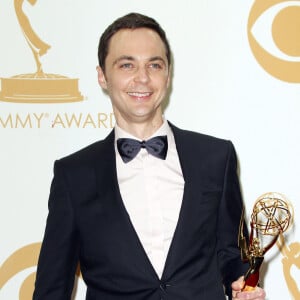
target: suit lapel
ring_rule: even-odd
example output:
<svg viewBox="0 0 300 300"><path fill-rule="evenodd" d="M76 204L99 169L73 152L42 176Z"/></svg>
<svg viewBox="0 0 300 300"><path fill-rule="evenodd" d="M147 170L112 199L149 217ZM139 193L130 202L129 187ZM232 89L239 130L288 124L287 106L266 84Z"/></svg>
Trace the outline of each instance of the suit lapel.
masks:
<svg viewBox="0 0 300 300"><path fill-rule="evenodd" d="M185 220L187 220L189 212L188 205L188 200L190 192L191 184L189 170L189 163L187 159L191 154L185 147L184 143L182 141L182 132L176 127L169 122L169 124L171 127L174 135L176 146L183 175L185 183L184 188L183 197L178 219L173 237L170 246L167 256L162 276L162 280L163 279L169 278L171 274L176 261L179 257L178 256L178 248L183 240L182 238L184 234L183 229L185 225Z"/></svg>
<svg viewBox="0 0 300 300"><path fill-rule="evenodd" d="M123 201L121 195L117 178L116 161L114 143L114 129L103 142L103 150L101 156L101 165L98 166L96 171L98 179L99 194L108 193L110 201L115 201L114 205L116 208L116 214L121 218L120 222L124 225L120 227L120 231L117 238L126 239L132 255L131 259L139 263L135 265L139 265L143 272L145 272L145 267L151 275L159 279L149 259L137 234L131 221Z"/></svg>

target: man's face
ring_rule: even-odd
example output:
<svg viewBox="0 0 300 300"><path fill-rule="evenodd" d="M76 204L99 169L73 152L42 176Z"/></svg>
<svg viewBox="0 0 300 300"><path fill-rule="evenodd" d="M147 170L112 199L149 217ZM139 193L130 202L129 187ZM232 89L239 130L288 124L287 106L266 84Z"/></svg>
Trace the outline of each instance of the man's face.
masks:
<svg viewBox="0 0 300 300"><path fill-rule="evenodd" d="M116 119L119 124L127 124L149 122L155 121L160 122L162 114L161 103L165 97L169 82L169 68L166 55L166 50L163 42L155 31L145 28L133 29L123 29L114 34L110 41L108 53L105 63L105 72L98 66L98 79L99 83L108 93L111 99Z"/></svg>

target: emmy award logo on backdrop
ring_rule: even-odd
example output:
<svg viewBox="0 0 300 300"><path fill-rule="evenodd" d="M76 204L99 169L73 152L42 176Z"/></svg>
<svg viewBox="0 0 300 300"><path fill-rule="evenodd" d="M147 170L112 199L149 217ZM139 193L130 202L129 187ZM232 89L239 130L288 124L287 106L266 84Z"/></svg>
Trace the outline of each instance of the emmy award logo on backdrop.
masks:
<svg viewBox="0 0 300 300"><path fill-rule="evenodd" d="M36 72L32 73L16 75L9 78L1 78L1 87L0 98L2 101L19 103L58 103L82 101L83 97L78 90L78 79L69 78L62 75L45 73L43 70L40 57L46 54L48 50L51 46L44 42L36 33L33 29L28 18L22 8L25 0L14 0L15 11L24 36L33 54L36 65ZM36 4L37 0L27 0L32 5Z"/></svg>
<svg viewBox="0 0 300 300"><path fill-rule="evenodd" d="M248 261L250 266L244 277L245 284L243 290L250 291L254 289L259 284L259 270L264 259L264 255L276 242L279 236L289 228L293 218L293 212L292 207L284 196L278 193L266 193L259 197L254 204L250 222L251 228L249 240L249 246L243 233L244 229L244 213L242 216L239 231L239 246L241 250L241 256L243 261Z"/></svg>

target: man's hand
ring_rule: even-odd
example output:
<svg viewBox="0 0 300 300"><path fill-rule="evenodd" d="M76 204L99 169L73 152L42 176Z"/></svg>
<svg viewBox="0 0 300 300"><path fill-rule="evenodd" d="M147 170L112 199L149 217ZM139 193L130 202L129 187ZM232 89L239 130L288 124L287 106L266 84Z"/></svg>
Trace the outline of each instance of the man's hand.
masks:
<svg viewBox="0 0 300 300"><path fill-rule="evenodd" d="M242 276L238 280L233 282L231 286L232 288L232 292L233 300L242 299L260 300L264 300L266 295L264 290L262 288L258 287L257 287L252 291L241 291L244 285L244 281Z"/></svg>

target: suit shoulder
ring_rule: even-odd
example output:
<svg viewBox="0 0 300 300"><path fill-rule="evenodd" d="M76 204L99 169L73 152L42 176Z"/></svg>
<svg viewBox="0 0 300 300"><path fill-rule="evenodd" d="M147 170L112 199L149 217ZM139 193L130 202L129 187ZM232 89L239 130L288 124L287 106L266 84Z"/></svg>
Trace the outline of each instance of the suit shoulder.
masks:
<svg viewBox="0 0 300 300"><path fill-rule="evenodd" d="M198 145L202 147L205 145L213 147L223 147L227 148L232 145L232 141L210 135L197 132L189 130L183 129L178 128L172 125L173 130L175 136L179 136L177 137L184 142L189 143L194 145Z"/></svg>
<svg viewBox="0 0 300 300"><path fill-rule="evenodd" d="M69 155L59 159L58 161L64 164L64 165L81 164L87 164L95 162L95 158L99 160L99 156L103 160L107 154L111 154L111 151L115 150L114 149L114 136L112 131L105 139L93 143Z"/></svg>

